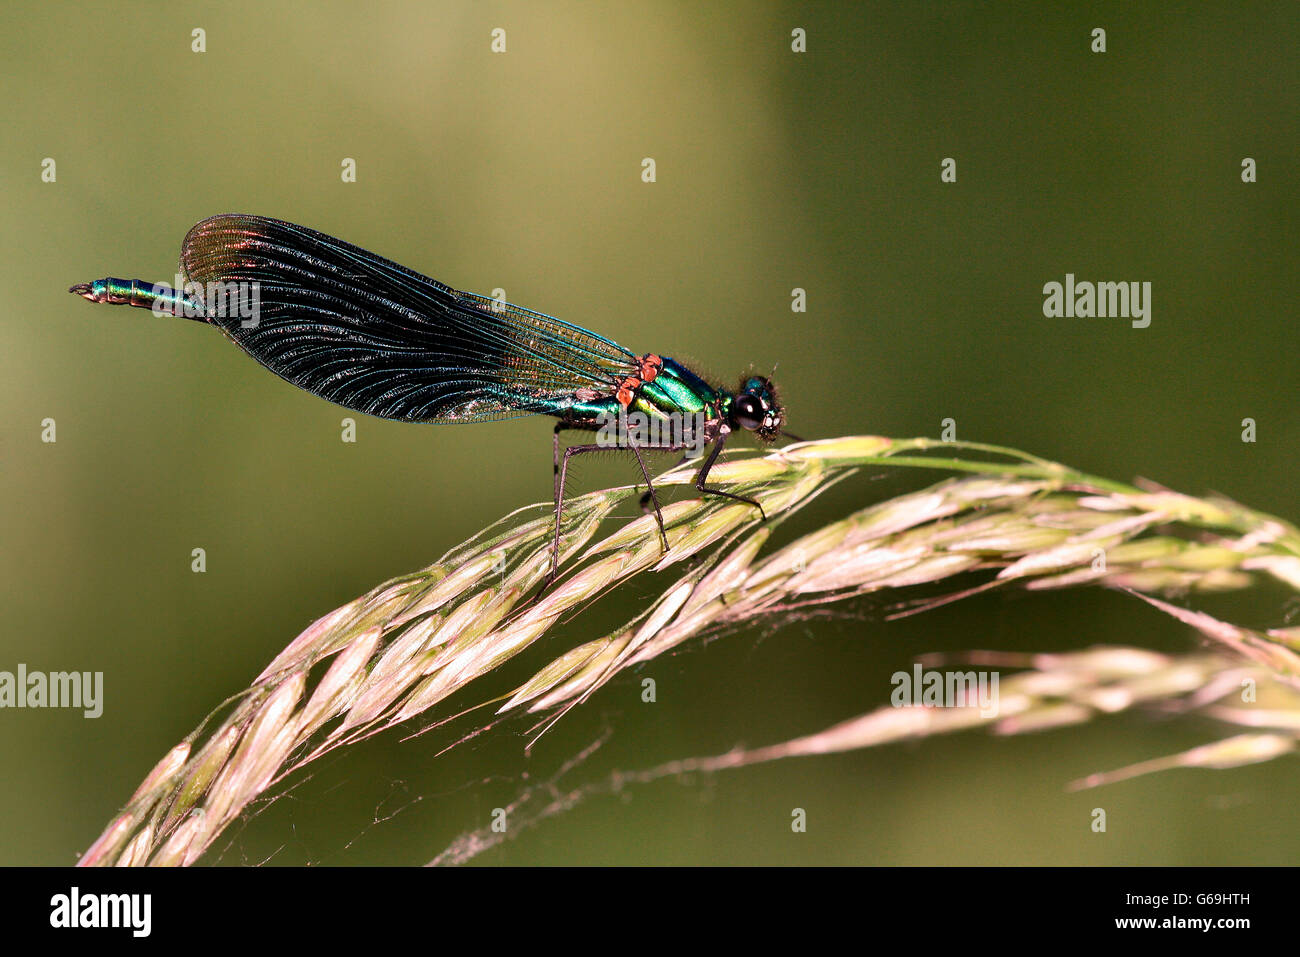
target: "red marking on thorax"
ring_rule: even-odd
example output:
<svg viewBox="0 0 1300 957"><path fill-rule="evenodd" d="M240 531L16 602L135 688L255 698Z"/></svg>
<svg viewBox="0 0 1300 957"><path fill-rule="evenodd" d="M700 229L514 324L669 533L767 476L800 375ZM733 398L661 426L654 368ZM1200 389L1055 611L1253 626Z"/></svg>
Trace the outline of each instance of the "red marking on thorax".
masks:
<svg viewBox="0 0 1300 957"><path fill-rule="evenodd" d="M632 400L635 390L639 388L642 384L642 380L635 376L628 376L619 384L615 395L620 404L625 408L629 406Z"/></svg>
<svg viewBox="0 0 1300 957"><path fill-rule="evenodd" d="M637 360L637 374L625 377L617 386L615 396L620 404L625 408L629 407L636 391L644 384L654 380L662 368L663 360L655 354L647 354Z"/></svg>
<svg viewBox="0 0 1300 957"><path fill-rule="evenodd" d="M644 383L652 382L657 376L662 367L662 360L658 355L652 354L647 354L639 360L639 376Z"/></svg>

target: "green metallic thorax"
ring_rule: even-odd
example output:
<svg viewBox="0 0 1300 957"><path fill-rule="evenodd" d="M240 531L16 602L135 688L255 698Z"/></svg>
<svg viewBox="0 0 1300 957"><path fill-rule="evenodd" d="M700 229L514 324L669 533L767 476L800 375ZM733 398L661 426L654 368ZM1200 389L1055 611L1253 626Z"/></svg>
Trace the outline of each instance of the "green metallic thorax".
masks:
<svg viewBox="0 0 1300 957"><path fill-rule="evenodd" d="M675 416L685 420L700 416L708 421L727 416L732 397L728 394L715 389L684 366L669 357L662 357L662 367L654 379L639 386L626 413L641 412L650 419L665 420ZM612 383L610 395L588 400L575 401L550 413L577 427L599 428L602 423L620 415L624 411L614 392L616 387Z"/></svg>

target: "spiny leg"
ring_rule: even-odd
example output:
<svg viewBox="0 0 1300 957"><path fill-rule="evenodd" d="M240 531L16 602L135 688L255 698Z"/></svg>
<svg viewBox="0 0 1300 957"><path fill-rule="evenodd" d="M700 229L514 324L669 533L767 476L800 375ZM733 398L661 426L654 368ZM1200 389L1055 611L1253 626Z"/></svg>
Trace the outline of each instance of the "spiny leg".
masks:
<svg viewBox="0 0 1300 957"><path fill-rule="evenodd" d="M639 464L647 485L647 492L652 502L664 553L668 551L669 547L662 515L656 492L650 478L648 470L640 449L636 444L629 442L627 447L634 453ZM647 448L654 448L652 445Z"/></svg>
<svg viewBox="0 0 1300 957"><path fill-rule="evenodd" d="M725 443L727 434L723 434L711 447L710 455L697 476L695 487L702 493L723 497L751 505L759 509L762 519L766 522L766 514L761 503L753 498L739 495L720 489L706 485L707 476L720 454ZM641 495L640 504L642 511L648 514L650 510L651 492ZM688 452L675 467L685 464L691 457ZM656 499L654 506L657 510L658 504ZM674 448L669 445L663 448Z"/></svg>
<svg viewBox="0 0 1300 957"><path fill-rule="evenodd" d="M661 535L663 534L663 524L658 502L644 462L639 452L630 444L626 447L635 452L647 485L647 492L640 497L640 507L643 513L650 514L652 504L659 520ZM561 421L556 423L553 432L553 471L556 497L559 493L560 471L560 448L559 435L561 431L574 429L574 425ZM678 451L682 446L675 444L647 445L641 448L671 451ZM683 464L690 459L689 451L681 460L674 464L674 468ZM666 535L664 535L664 546L667 551Z"/></svg>
<svg viewBox="0 0 1300 957"><path fill-rule="evenodd" d="M560 432L574 428L575 427L564 421L558 421L555 426L553 433L553 470L555 490L555 494L558 499L560 478L560 445L559 436Z"/></svg>
<svg viewBox="0 0 1300 957"><path fill-rule="evenodd" d="M605 450L606 446L597 444L566 447L555 485L555 526L552 555L549 573L542 586L542 593L548 588L558 574L558 563L562 521L563 495L569 461L572 456L595 451ZM558 438L559 426L556 430L557 456L558 454Z"/></svg>
<svg viewBox="0 0 1300 957"><path fill-rule="evenodd" d="M698 491L723 497L755 506L759 509L762 520L766 521L766 514L760 502L753 498L736 494L706 485L707 477L726 443L727 433L724 432L717 438L705 463L698 474L695 485Z"/></svg>
<svg viewBox="0 0 1300 957"><path fill-rule="evenodd" d="M559 464L555 487L555 529L550 570L538 594L544 593L558 575L559 544L561 535L562 509L569 459L573 456L596 451L608 451L625 450L632 451L636 456L654 503L655 512L664 552L669 548L662 516L645 461L641 454L642 449L657 451L678 451L683 447L679 444L661 444L607 446L600 444L579 445L566 448L562 462L559 462L558 445L558 434L566 423L558 423L555 429L555 456Z"/></svg>
<svg viewBox="0 0 1300 957"><path fill-rule="evenodd" d="M648 491L639 498L639 505L643 514L649 514L651 510L651 505L652 495L651 491ZM675 469L683 465L691 459L692 455L690 449L671 467ZM675 451L680 447L668 446L663 446L662 449L670 451ZM657 501L654 501L654 508L658 507Z"/></svg>

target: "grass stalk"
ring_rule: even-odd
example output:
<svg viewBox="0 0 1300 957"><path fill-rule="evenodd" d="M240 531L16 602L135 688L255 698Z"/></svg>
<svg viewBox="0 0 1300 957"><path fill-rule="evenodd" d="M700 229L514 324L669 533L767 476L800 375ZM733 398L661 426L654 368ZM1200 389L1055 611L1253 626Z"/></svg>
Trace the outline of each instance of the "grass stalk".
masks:
<svg viewBox="0 0 1300 957"><path fill-rule="evenodd" d="M653 517L642 515L597 538L616 508L639 497L635 486L602 490L569 501L561 536L561 577L538 601L528 601L547 573L553 527L545 505L517 510L420 571L387 582L317 620L283 650L245 690L225 703L160 761L82 859L81 864L191 864L257 799L324 754L426 714L638 574L673 571L670 582L621 629L563 652L501 702L497 713L535 712L552 722L625 670L691 640L747 621L885 591L910 596L917 585L950 587L948 594L903 601L897 614L915 613L975 592L1008 587L1051 589L1094 585L1136 592L1196 627L1221 648L1290 683L1300 680L1300 634L1294 629L1254 632L1178 609L1157 597L1243 588L1265 575L1300 593L1300 532L1292 524L1219 497L1198 498L1147 484L1133 485L1093 476L1014 450L974 443L860 436L796 444L764 454L732 456L710 475L719 487L761 500L770 521L761 524L754 508L718 498L681 500L663 508L670 548L663 554ZM767 548L784 521L831 486L866 468L955 472L921 490L874 502L776 548ZM688 465L655 478L659 487L694 481Z"/></svg>

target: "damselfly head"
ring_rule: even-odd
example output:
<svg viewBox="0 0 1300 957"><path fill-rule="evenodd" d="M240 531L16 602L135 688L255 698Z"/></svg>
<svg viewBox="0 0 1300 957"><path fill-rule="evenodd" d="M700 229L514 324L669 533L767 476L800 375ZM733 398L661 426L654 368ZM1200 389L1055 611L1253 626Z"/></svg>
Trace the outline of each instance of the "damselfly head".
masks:
<svg viewBox="0 0 1300 957"><path fill-rule="evenodd" d="M779 403L775 388L769 379L759 376L752 376L743 381L738 393L731 404L730 417L732 427L754 432L761 441L772 442L779 436L784 419L784 411Z"/></svg>

